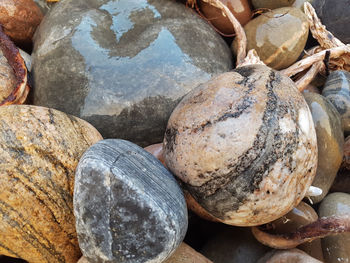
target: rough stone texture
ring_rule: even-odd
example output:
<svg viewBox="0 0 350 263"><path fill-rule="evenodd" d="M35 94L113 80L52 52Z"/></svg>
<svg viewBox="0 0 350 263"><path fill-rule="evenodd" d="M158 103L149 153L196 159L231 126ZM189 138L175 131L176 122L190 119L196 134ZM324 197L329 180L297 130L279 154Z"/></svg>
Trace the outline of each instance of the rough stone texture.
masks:
<svg viewBox="0 0 350 263"><path fill-rule="evenodd" d="M76 172L74 196L74 211L76 218L76 225L80 247L84 255L91 263L110 262L131 262L135 263L148 262L161 262L174 252L183 239L187 229L187 210L183 194L172 174L152 155L138 146L130 142L122 140L108 139L94 145L87 150L80 161Z"/></svg>
<svg viewBox="0 0 350 263"><path fill-rule="evenodd" d="M350 261L350 233L345 233L339 234L333 236L329 236L322 239L322 246L325 259L325 262L330 263L344 263ZM350 215L350 194L342 193L332 193L325 197L321 204L319 208L319 215L320 217L336 215Z"/></svg>
<svg viewBox="0 0 350 263"><path fill-rule="evenodd" d="M208 80L215 74L225 72L232 68L232 54L223 39L202 19L182 4L175 1L163 0L68 0L57 3L41 25L36 35L33 59L33 67L35 88L34 104L52 107L85 119L95 126L105 138L117 138L126 139L143 146L162 141L167 121L172 111L182 97L199 84Z"/></svg>
<svg viewBox="0 0 350 263"><path fill-rule="evenodd" d="M349 15L350 11L350 4L348 0L337 0L336 2L333 0L313 0L312 4L315 9L317 14L323 23L332 34L346 44L350 44L350 29L349 31L350 17Z"/></svg>
<svg viewBox="0 0 350 263"><path fill-rule="evenodd" d="M345 133L350 134L350 72L338 70L333 72L329 75L322 91L322 95L326 97L335 107L341 116L342 123L343 127Z"/></svg>
<svg viewBox="0 0 350 263"><path fill-rule="evenodd" d="M304 94L304 98L309 106L316 131L318 150L318 163L315 178L312 185L322 189L322 194L319 196L311 197L314 203L320 202L327 194L334 180L341 165L343 158L344 137L340 117L337 111L329 101L319 94L313 93Z"/></svg>
<svg viewBox="0 0 350 263"><path fill-rule="evenodd" d="M163 262L166 263L211 263L213 262L209 260L189 246L186 243L182 242L176 250L168 259ZM77 262L80 263L91 263L84 257L83 257Z"/></svg>
<svg viewBox="0 0 350 263"><path fill-rule="evenodd" d="M307 225L317 220L318 216L314 209L309 205L304 202L300 202L297 207L294 208L288 213L282 217L268 224L273 228L268 231L273 231L274 234L285 234L295 232L299 228L303 226ZM320 239L317 239L310 242L303 243L297 247L302 250L311 256L321 261L324 261L323 256L322 248Z"/></svg>
<svg viewBox="0 0 350 263"><path fill-rule="evenodd" d="M215 263L256 263L258 259L264 255L270 248L263 245L256 240L251 232L251 228L241 228L222 225L218 233L207 242L200 251L204 255L210 259Z"/></svg>
<svg viewBox="0 0 350 263"><path fill-rule="evenodd" d="M255 49L263 62L270 67L277 69L283 69L289 66L295 62L303 51L308 37L309 27L306 17L302 11L298 8L290 7L283 7L264 13L247 23L244 27L245 32L247 36L247 50ZM237 45L236 41L234 41L232 47L236 54Z"/></svg>
<svg viewBox="0 0 350 263"><path fill-rule="evenodd" d="M74 225L73 204L74 173L79 160L84 151L91 145L103 137L89 124L82 120L55 110L41 107L24 105L0 106L0 183L1 187L0 196L0 254L21 258L31 262L47 262L51 263L62 262L75 263L81 255Z"/></svg>
<svg viewBox="0 0 350 263"><path fill-rule="evenodd" d="M298 204L304 196L315 175L317 163L317 148L316 135L310 111L304 99L290 79L265 66L253 65L239 68L230 73L225 73L198 87L184 98L173 112L169 120L164 140L164 156L167 167L186 183L186 187L199 204L211 214L225 223L244 226L262 224L278 218L285 214Z"/></svg>

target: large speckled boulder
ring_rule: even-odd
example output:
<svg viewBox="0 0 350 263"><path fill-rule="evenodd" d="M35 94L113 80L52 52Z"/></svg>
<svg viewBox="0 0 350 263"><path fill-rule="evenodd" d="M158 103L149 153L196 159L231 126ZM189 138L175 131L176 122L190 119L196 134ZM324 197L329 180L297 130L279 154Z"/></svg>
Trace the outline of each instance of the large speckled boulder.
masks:
<svg viewBox="0 0 350 263"><path fill-rule="evenodd" d="M76 173L74 195L74 213L76 217L76 226L80 247L84 255L90 263L116 262L141 263L146 262L161 263L173 253L180 244L185 235L187 228L187 212L185 200L182 192L173 175L152 155L140 147L130 142L124 140L108 139L96 143L85 152L79 163Z"/></svg>
<svg viewBox="0 0 350 263"><path fill-rule="evenodd" d="M310 111L304 99L291 80L280 73L262 65L251 65L238 68L232 72L224 73L201 85L186 96L178 105L169 119L164 141L164 157L167 167L184 182L184 186L198 203L210 214L223 223L241 226L260 225L281 217L297 205L305 195L315 175L317 163L317 146L316 135Z"/></svg>
<svg viewBox="0 0 350 263"><path fill-rule="evenodd" d="M165 131L166 123L172 111L182 97L199 84L208 80L215 74L227 71L232 68L231 53L223 39L203 20L182 4L175 1L163 0L90 0L67 0L57 3L41 25L36 35L33 60L34 81L35 85L34 104L49 106L85 119L94 125L105 138L120 138L127 139L143 146L161 141Z"/></svg>

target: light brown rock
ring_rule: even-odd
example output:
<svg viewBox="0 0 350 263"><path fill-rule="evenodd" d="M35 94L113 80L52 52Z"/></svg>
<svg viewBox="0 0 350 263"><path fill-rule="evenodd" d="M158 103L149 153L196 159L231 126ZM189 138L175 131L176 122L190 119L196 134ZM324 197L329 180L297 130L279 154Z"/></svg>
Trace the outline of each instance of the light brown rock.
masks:
<svg viewBox="0 0 350 263"><path fill-rule="evenodd" d="M232 72L222 74L195 89L184 98L173 112L169 120L164 140L164 156L167 167L184 182L185 187L201 206L224 223L241 226L260 225L276 219L285 214L298 204L305 195L314 177L317 163L317 148L316 135L310 111L304 99L290 79L263 65L253 65L251 66L238 68Z"/></svg>
<svg viewBox="0 0 350 263"><path fill-rule="evenodd" d="M0 106L0 183L1 187L0 198L0 254L21 258L31 262L48 262L52 263L59 262L76 263L81 254L79 248L75 230L75 220L73 214L73 194L75 169L82 154L88 147L102 138L95 128L85 121L58 111L42 107L23 105Z"/></svg>

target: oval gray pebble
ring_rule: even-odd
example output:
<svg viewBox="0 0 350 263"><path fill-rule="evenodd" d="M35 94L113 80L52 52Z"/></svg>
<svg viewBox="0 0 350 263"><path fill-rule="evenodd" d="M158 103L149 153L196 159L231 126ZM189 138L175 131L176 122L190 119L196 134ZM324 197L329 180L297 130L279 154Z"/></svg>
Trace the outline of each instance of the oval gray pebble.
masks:
<svg viewBox="0 0 350 263"><path fill-rule="evenodd" d="M344 131L348 134L350 133L350 73L346 71L338 70L340 71L335 71L331 73L328 77L323 89L322 94L324 96L332 103L340 114L341 115L342 123Z"/></svg>
<svg viewBox="0 0 350 263"><path fill-rule="evenodd" d="M185 200L182 192L172 174L153 156L138 146L128 141L113 139L99 141L85 152L78 165L76 173L74 195L74 211L76 218L76 226L80 248L85 256L91 263L104 262L161 262L173 253L183 239L187 230L188 219Z"/></svg>

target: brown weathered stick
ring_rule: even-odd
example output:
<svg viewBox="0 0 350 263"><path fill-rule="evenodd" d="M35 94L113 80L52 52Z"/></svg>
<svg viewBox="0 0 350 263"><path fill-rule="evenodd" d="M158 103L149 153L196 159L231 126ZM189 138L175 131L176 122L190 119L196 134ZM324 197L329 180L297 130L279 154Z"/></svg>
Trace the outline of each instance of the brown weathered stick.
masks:
<svg viewBox="0 0 350 263"><path fill-rule="evenodd" d="M292 233L284 234L272 234L265 232L259 227L252 227L252 232L256 239L263 244L273 248L286 249L293 248L303 243L311 241L315 239L322 238L327 236L346 232L350 232L350 215L339 216L325 217L321 218L314 222L308 225L304 226L300 228L296 231Z"/></svg>
<svg viewBox="0 0 350 263"><path fill-rule="evenodd" d="M306 2L305 4L304 2L304 11L306 15L310 25L310 30L314 38L320 43L321 47L325 49L332 48L344 45L346 45L340 41L340 40L333 36L333 34L326 30L326 27L322 24L315 11L315 10L310 3Z"/></svg>
<svg viewBox="0 0 350 263"><path fill-rule="evenodd" d="M299 91L301 92L306 88L308 84L310 84L317 74L325 68L325 66L323 62L318 62L314 64L311 67L304 76L295 82L296 85Z"/></svg>
<svg viewBox="0 0 350 263"><path fill-rule="evenodd" d="M246 52L247 40L246 35L243 28L239 22L228 8L221 1L217 0L202 0L205 2L223 11L224 15L228 16L227 17L230 21L233 27L236 34L236 38L238 46L237 52L236 65L241 65L243 62L246 56ZM190 0L189 3L193 5L194 0Z"/></svg>
<svg viewBox="0 0 350 263"><path fill-rule="evenodd" d="M255 49L252 49L248 51L247 55L241 64L236 67L240 67L254 64L258 64L265 65L265 63L261 61Z"/></svg>
<svg viewBox="0 0 350 263"><path fill-rule="evenodd" d="M326 53L326 52L330 52L330 56L329 57L330 59L334 59L339 57L342 55L346 54L350 55L350 45L344 45L346 46L342 46L324 50L317 53L309 57L302 59L286 69L279 71L283 74L290 77L294 75L307 69L315 63L319 62L324 60Z"/></svg>

